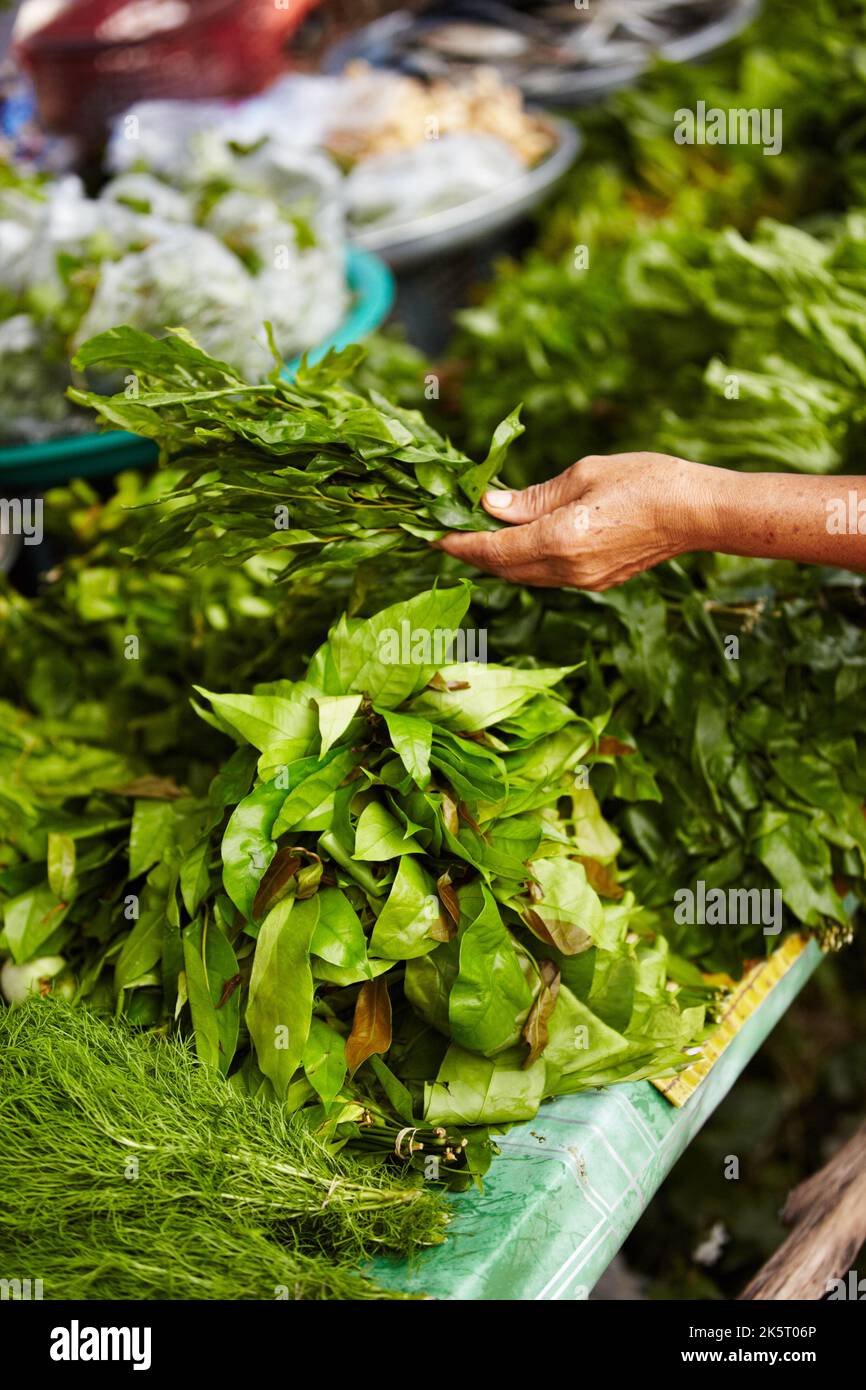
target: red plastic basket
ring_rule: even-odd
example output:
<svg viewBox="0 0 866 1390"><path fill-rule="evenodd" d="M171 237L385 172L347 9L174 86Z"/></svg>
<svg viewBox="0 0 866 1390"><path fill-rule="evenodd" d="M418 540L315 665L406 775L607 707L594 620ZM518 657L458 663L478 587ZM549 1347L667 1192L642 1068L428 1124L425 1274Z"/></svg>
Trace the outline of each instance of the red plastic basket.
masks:
<svg viewBox="0 0 866 1390"><path fill-rule="evenodd" d="M41 120L46 129L76 135L89 144L103 136L109 120L137 100L157 98L212 98L248 96L266 86L286 65L285 45L317 0L206 0L67 0L46 22L38 23L46 4L29 0L19 13L14 37L16 53L33 78Z"/></svg>

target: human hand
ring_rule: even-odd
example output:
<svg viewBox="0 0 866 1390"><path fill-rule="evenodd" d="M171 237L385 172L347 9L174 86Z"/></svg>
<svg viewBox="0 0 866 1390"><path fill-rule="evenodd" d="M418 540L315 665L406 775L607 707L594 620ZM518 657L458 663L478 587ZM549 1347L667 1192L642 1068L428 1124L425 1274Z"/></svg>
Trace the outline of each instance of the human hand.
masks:
<svg viewBox="0 0 866 1390"><path fill-rule="evenodd" d="M450 533L437 544L449 554L510 581L537 586L606 590L667 559L703 545L706 533L711 532L714 506L713 478L721 471L662 454L640 452L585 457L548 482L510 493L488 492L482 500L487 511L510 526L494 532Z"/></svg>

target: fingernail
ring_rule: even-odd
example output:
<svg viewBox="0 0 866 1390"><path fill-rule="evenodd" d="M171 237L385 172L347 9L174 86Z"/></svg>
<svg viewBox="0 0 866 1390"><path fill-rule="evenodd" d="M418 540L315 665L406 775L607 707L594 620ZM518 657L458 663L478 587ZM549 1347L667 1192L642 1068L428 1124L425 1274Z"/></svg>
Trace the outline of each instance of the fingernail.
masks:
<svg viewBox="0 0 866 1390"><path fill-rule="evenodd" d="M500 509L504 509L510 506L513 499L513 495L510 491L490 490L485 495L486 502L492 506Z"/></svg>

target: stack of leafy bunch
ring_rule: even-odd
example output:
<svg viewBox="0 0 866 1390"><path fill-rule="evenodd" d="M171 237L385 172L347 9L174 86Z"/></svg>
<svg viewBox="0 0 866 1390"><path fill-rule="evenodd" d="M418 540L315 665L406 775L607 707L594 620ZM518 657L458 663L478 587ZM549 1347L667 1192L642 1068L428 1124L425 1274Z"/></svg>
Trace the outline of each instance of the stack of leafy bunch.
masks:
<svg viewBox="0 0 866 1390"><path fill-rule="evenodd" d="M393 1149L395 1125L439 1126L458 1159L448 1126L490 1125L531 1117L545 1096L665 1072L685 1061L683 1048L701 1034L708 990L692 971L680 986L656 917L643 911L618 879L614 861L620 846L586 781L594 760L628 757L631 749L603 733L605 720L579 718L558 692L570 669L450 661L446 645L457 641L471 594L462 586L429 591L367 619L341 619L313 658L303 681L269 681L248 694L201 692L203 716L240 743L204 796L165 795L165 787L117 784L125 772L117 766L59 796L39 784L42 756L52 757L31 729L31 758L8 758L9 782L31 819L7 824L2 884L7 987L47 975L76 998L152 1026L175 1019L192 1027L199 1059L250 1093L276 1094L291 1110L311 1103L330 1127L347 1126L358 1142Z"/></svg>
<svg viewBox="0 0 866 1390"><path fill-rule="evenodd" d="M271 557L275 575L285 581L324 575L376 559L380 573L418 555L450 529L492 529L496 525L476 504L504 461L509 444L523 430L515 410L497 426L485 459L476 465L442 438L419 413L393 405L374 390L361 394L343 381L364 358L361 347L331 353L317 366L302 366L289 382L279 360L268 382L251 386L233 368L210 357L180 328L161 340L130 328L117 328L89 340L75 357L76 368L132 376L135 385L112 397L73 389L71 399L96 411L102 422L155 440L174 467L165 484L173 499L136 548L137 558L182 560L186 565L221 565L255 556Z"/></svg>

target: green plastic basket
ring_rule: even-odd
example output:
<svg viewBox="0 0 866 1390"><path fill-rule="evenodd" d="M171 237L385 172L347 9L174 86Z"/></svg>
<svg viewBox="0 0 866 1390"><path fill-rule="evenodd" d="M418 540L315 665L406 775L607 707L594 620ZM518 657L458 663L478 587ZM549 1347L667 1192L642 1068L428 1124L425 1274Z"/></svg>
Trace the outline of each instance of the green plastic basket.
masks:
<svg viewBox="0 0 866 1390"><path fill-rule="evenodd" d="M125 469L152 466L158 453L152 442L123 431L107 431L0 449L0 487L13 485L31 492L78 477L89 478L115 474ZM347 280L354 297L352 309L338 329L308 354L310 362L317 362L332 348L340 349L367 336L383 323L394 302L394 280L389 268L373 254L350 247L347 253ZM286 372L291 376L297 369L302 358L297 357L286 363Z"/></svg>

